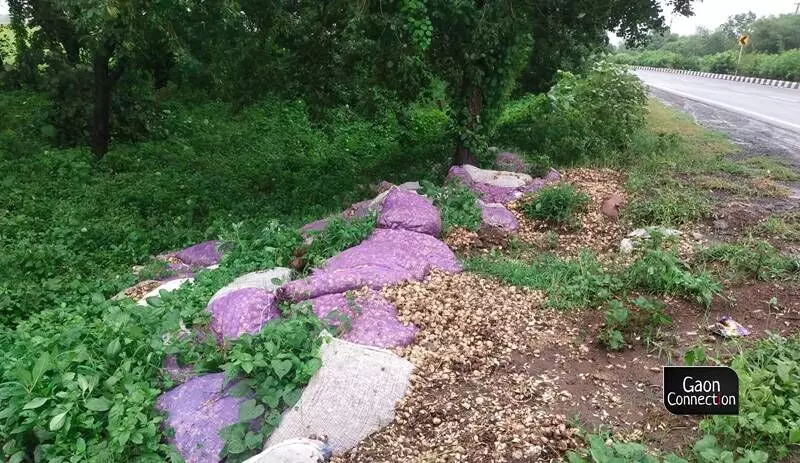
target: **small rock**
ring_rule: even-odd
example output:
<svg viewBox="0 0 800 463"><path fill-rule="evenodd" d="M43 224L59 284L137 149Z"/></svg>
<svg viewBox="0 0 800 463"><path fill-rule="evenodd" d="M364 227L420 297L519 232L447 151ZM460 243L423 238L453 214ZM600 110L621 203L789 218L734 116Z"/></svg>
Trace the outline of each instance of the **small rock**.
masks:
<svg viewBox="0 0 800 463"><path fill-rule="evenodd" d="M623 254L630 254L633 252L634 248L634 244L632 240L628 238L624 238L620 243L620 252Z"/></svg>
<svg viewBox="0 0 800 463"><path fill-rule="evenodd" d="M728 222L724 220L720 219L713 222L713 225L716 230L727 230L729 227Z"/></svg>
<svg viewBox="0 0 800 463"><path fill-rule="evenodd" d="M617 219L619 215L619 211L621 207L625 205L625 201L623 197L617 194L613 194L607 199L602 203L601 210L603 214L610 218Z"/></svg>

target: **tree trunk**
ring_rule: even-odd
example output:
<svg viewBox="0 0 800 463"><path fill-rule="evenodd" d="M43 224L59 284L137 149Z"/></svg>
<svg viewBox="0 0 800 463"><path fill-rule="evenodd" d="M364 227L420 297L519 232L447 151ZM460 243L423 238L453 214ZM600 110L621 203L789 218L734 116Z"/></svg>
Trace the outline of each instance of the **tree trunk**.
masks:
<svg viewBox="0 0 800 463"><path fill-rule="evenodd" d="M108 151L110 138L111 85L109 71L110 54L103 51L98 51L95 55L93 60L94 82L94 103L91 137L91 147L93 152L98 158L102 158Z"/></svg>
<svg viewBox="0 0 800 463"><path fill-rule="evenodd" d="M93 152L98 158L102 158L108 151L110 142L111 97L113 88L123 72L123 62L118 63L115 69L111 70L110 63L114 48L113 46L107 46L95 53L93 60L94 82L94 104L90 143Z"/></svg>
<svg viewBox="0 0 800 463"><path fill-rule="evenodd" d="M468 130L473 131L482 109L482 93L479 87L465 81L462 87L462 97L466 102L469 111L469 115L465 125ZM463 140L460 137L457 142L453 158L453 165L458 166L466 164L477 165L478 163L477 156L468 149L464 144Z"/></svg>

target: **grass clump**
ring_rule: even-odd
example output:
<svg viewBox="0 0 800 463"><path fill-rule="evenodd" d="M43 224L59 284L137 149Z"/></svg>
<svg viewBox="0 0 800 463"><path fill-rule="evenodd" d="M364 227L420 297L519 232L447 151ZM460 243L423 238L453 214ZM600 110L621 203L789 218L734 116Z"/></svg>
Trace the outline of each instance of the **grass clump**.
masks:
<svg viewBox="0 0 800 463"><path fill-rule="evenodd" d="M769 217L757 226L756 231L763 235L766 235L770 237L790 241L800 241L800 213L794 213L779 215Z"/></svg>
<svg viewBox="0 0 800 463"><path fill-rule="evenodd" d="M564 225L576 225L576 215L579 211L584 210L590 201L590 197L569 184L560 184L541 189L531 200L523 206L523 213L528 217L548 222L553 224Z"/></svg>
<svg viewBox="0 0 800 463"><path fill-rule="evenodd" d="M551 307L562 309L589 307L601 304L612 297L615 292L619 290L619 281L614 274L607 273L592 254L585 252L580 257L569 260L562 260L552 255L545 254L530 262L503 258L479 257L468 259L465 264L465 270L496 277L508 284L543 290L548 297L547 304Z"/></svg>
<svg viewBox="0 0 800 463"><path fill-rule="evenodd" d="M631 220L636 226L649 226L653 225L672 226L679 226L694 222L710 216L711 210L711 204L703 193L679 186L663 186L654 188L648 191L644 188L635 193L629 205L624 211L624 215Z"/></svg>
<svg viewBox="0 0 800 463"><path fill-rule="evenodd" d="M721 291L721 286L706 272L695 275L687 264L681 260L674 251L652 248L648 248L643 255L634 261L625 271L623 275L626 287L649 292L655 294L665 294L685 297L696 301L706 308L710 307L713 297Z"/></svg>
<svg viewBox="0 0 800 463"><path fill-rule="evenodd" d="M442 187L438 187L429 182L422 182L422 193L431 198L441 213L443 231L445 234L457 227L477 232L482 223L481 209L478 205L478 197L460 181L454 181Z"/></svg>
<svg viewBox="0 0 800 463"><path fill-rule="evenodd" d="M666 305L661 301L640 296L636 299L630 302L628 306L617 300L610 301L605 312L605 324L598 336L598 342L610 350L621 350L639 336L645 346L649 348L651 344L659 338L661 328L672 323L672 319L665 312Z"/></svg>
<svg viewBox="0 0 800 463"><path fill-rule="evenodd" d="M754 278L764 281L793 277L800 271L800 257L788 257L781 254L779 250L766 241L758 239L747 238L735 243L718 244L707 248L701 249L696 258L699 262L710 264L723 264L726 275L731 278Z"/></svg>
<svg viewBox="0 0 800 463"><path fill-rule="evenodd" d="M678 457L673 454L661 455L639 443L635 442L611 441L607 435L593 434L582 438L588 443L588 448L567 452L566 456L569 463L689 463L685 459Z"/></svg>

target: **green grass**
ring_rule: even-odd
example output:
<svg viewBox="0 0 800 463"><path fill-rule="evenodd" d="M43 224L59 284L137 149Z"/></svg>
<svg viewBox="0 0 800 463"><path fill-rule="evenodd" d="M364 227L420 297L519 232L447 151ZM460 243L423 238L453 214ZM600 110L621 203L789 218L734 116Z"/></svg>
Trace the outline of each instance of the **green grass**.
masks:
<svg viewBox="0 0 800 463"><path fill-rule="evenodd" d="M549 254L540 255L530 262L520 260L494 257L479 257L468 259L465 263L465 270L480 274L493 276L508 284L536 289L544 291L548 298L548 306L565 309L595 306L609 299L619 288L619 281L612 275L606 272L594 256L587 252L575 259L563 260Z"/></svg>
<svg viewBox="0 0 800 463"><path fill-rule="evenodd" d="M722 135L698 126L688 117L651 99L647 118L648 128L636 134L629 149L608 158L603 164L628 171L628 179L625 185L631 196L628 207L622 213L637 226L663 225L668 226L680 226L710 218L714 203L711 192L750 197L786 197L789 190L775 182L797 180L800 176L780 159L769 157L758 157L737 161L728 158L738 149Z"/></svg>
<svg viewBox="0 0 800 463"><path fill-rule="evenodd" d="M767 237L790 241L800 241L800 213L788 213L780 215L769 216L761 223L756 228L756 232Z"/></svg>
<svg viewBox="0 0 800 463"><path fill-rule="evenodd" d="M695 257L699 262L709 264L721 264L722 268L718 271L725 277L736 280L755 279L766 281L779 279L794 278L800 273L800 258L783 255L767 241L749 238L745 238L735 243L718 244L700 250Z"/></svg>
<svg viewBox="0 0 800 463"><path fill-rule="evenodd" d="M115 143L104 159L97 162L86 149L57 149L42 134L49 102L40 95L21 92L0 93L0 181L4 194L0 196L0 323L11 324L45 308L85 300L95 293L109 296L133 282L130 266L147 263L150 255L216 237L233 223L243 222L240 232L259 233L274 217L294 227L342 209L352 202L375 195L369 186L381 180L398 181L431 179L438 182L446 171L450 148L443 131L431 138L432 125L425 125L423 135L400 125L392 114L369 122L340 110L325 124L311 123L302 102L263 101L237 112L221 103L186 105L178 101L162 103L162 120L151 140L135 143Z"/></svg>
<svg viewBox="0 0 800 463"><path fill-rule="evenodd" d="M680 296L709 308L713 297L721 291L719 283L706 272L699 272L680 259L673 251L653 247L647 249L628 266L623 268L606 268L587 250L579 258L561 259L551 254L541 254L525 260L493 255L469 258L465 263L465 270L484 275L493 276L508 284L542 290L548 298L548 306L563 309L595 307L613 298L623 297L635 293L645 293L659 296L668 295Z"/></svg>

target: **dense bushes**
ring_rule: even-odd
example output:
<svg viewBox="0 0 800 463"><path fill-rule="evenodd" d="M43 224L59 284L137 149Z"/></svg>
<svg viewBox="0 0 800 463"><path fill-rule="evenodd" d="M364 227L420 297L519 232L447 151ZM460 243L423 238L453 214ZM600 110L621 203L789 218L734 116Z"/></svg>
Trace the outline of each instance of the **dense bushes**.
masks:
<svg viewBox="0 0 800 463"><path fill-rule="evenodd" d="M354 116L344 108L331 115L329 124L312 125L302 102L264 102L235 113L227 104L211 103L188 108L175 102L162 108L160 130L169 137L139 143L119 144L100 162L83 149L51 149L42 134L46 129L47 99L17 92L0 94L0 175L4 193L0 197L0 316L3 324L12 324L46 308L88 300L91 294L110 295L133 282L129 266L142 263L155 253L184 246L215 236L228 224L256 217L263 224L271 218L284 218L296 226L372 194L368 185L382 178L391 181L433 179L444 171L451 147L436 126L421 122L403 127L391 113L371 122ZM407 119L422 121L436 120L441 111L418 105Z"/></svg>
<svg viewBox="0 0 800 463"><path fill-rule="evenodd" d="M727 74L735 74L738 57L738 52L733 50L700 57L687 56L661 50L652 50L640 52L627 52L610 56L611 61L623 64L689 70ZM776 54L750 53L744 54L738 70L739 75L793 81L800 81L800 49L795 49Z"/></svg>
<svg viewBox="0 0 800 463"><path fill-rule="evenodd" d="M515 147L533 154L547 156L557 163L566 164L599 158L624 149L630 144L633 134L645 125L646 95L640 80L617 65L599 62L583 78L566 72L561 74L558 82L547 95L531 95L511 103L502 115L495 136L496 142Z"/></svg>

